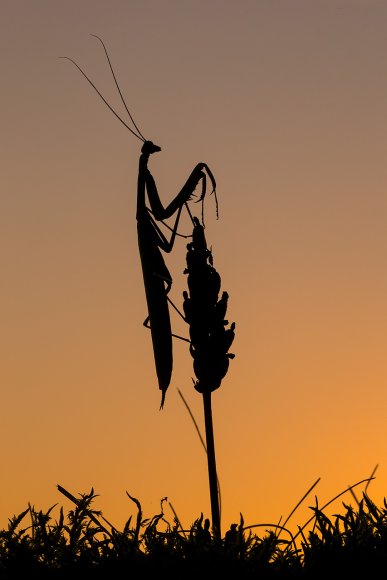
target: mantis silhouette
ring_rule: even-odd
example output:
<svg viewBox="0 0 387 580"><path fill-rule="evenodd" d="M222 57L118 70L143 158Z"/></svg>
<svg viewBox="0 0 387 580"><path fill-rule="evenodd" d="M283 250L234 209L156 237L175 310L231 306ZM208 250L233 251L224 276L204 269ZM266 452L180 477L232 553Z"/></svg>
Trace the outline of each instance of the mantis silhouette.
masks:
<svg viewBox="0 0 387 580"><path fill-rule="evenodd" d="M173 247L183 206L185 206L192 220L193 219L187 203L192 197L197 186L202 182L202 189L199 201L203 201L206 193L207 175L211 182L213 192L216 196L216 184L213 174L206 163L197 163L180 191L167 207L163 206L153 177L148 167L150 155L162 151L160 147L144 137L133 119L122 94L105 45L100 37L92 35L98 39L102 45L118 92L132 124L132 128L117 114L95 85L77 63L69 57L64 57L75 65L111 111L130 132L143 142L140 155L137 188L137 209L136 216L137 222L138 240L148 312L144 325L149 327L151 331L154 358L159 387L162 393L160 409L163 408L166 392L171 380L173 366L172 337L177 335L172 334L168 301L171 302L168 296L172 283L172 278L160 250L166 253L171 252ZM169 241L156 223L172 217L175 213L176 218ZM147 206L147 199L151 207Z"/></svg>

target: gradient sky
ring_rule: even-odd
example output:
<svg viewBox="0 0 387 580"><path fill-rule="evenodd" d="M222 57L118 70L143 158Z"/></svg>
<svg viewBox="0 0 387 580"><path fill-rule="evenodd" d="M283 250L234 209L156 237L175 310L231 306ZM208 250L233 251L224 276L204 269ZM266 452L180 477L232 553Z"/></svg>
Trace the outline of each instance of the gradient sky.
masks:
<svg viewBox="0 0 387 580"><path fill-rule="evenodd" d="M228 319L237 323L229 374L212 398L224 529L243 514L246 524L275 522L288 514L315 479L322 477L315 491L321 504L379 467L369 493L378 502L387 494L387 268L387 163L387 2L383 0L33 0L3 0L0 25L1 61L1 172L0 431L2 466L0 502L0 526L30 503L43 510L55 503L71 507L55 488L58 482L75 494L93 489L100 495L96 505L118 527L134 512L125 491L141 500L146 517L158 512L161 497L168 496L185 527L201 514L210 517L205 454L177 389L181 389L199 424L203 425L201 397L192 387L192 362L185 343L175 344L175 370L162 413L149 333L142 325L146 312L135 220L137 163L141 145L104 106L71 63L57 56L76 58L118 110L122 111L100 44L88 34L99 34L107 45L125 96L142 133L163 147L150 165L165 204L173 198L197 162L206 161L217 178L220 218L217 222L213 197L206 201L206 233L224 289L230 293ZM180 304L184 287L185 245L180 241L167 261L175 280L171 294ZM312 496L293 517L294 525L304 523L314 501ZM172 314L176 330L187 332Z"/></svg>

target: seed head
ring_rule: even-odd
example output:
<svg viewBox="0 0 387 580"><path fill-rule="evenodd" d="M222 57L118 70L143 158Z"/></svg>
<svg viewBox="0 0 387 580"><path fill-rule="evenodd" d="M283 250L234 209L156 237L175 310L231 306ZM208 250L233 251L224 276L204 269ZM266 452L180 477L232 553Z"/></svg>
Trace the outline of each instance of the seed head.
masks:
<svg viewBox="0 0 387 580"><path fill-rule="evenodd" d="M224 290L220 298L221 280L220 276L213 265L212 253L207 246L203 227L197 218L194 218L194 226L192 238L192 242L187 245L187 267L184 272L188 275L188 286L189 292L183 291L183 306L186 320L190 327L190 352L193 358L193 367L197 379L194 383L195 389L199 392L211 392L220 387L222 381L228 370L230 358L234 358L234 354L228 352L235 335L235 322L228 327L229 323L225 319L229 295Z"/></svg>

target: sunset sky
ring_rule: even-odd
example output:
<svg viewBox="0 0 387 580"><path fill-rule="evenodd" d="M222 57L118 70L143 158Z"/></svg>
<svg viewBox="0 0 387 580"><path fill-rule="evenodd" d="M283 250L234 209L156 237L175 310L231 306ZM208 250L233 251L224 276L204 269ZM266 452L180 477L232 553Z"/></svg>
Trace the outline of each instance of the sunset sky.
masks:
<svg viewBox="0 0 387 580"><path fill-rule="evenodd" d="M379 503L387 494L387 1L378 0L3 0L0 24L1 83L0 310L0 435L1 447L0 528L30 503L39 509L71 504L55 487L59 483L74 494L88 492L92 486L100 496L95 505L119 528L135 510L125 491L139 499L148 518L159 511L161 497L167 496L186 527L202 513L210 518L206 457L192 422L178 394L180 389L203 430L202 398L192 387L192 361L186 343L174 343L174 372L162 412L149 332L142 325L147 313L136 231L136 180L141 143L118 122L71 63L57 57L70 56L81 65L120 114L125 114L96 34L105 41L129 107L143 134L163 148L149 163L164 204L170 203L198 161L207 162L218 183L219 221L213 195L205 199L206 234L224 290L229 292L228 320L236 322L235 357L220 389L213 394L214 423L224 531L242 512L246 525L283 519L318 477L322 480L288 525L305 523L316 492L320 505L379 466L368 493ZM180 239L166 261L174 279L171 296L180 307L185 286L185 241ZM186 325L171 313L175 331L188 335ZM186 216L181 224L182 233L191 233ZM339 512L340 502L326 513Z"/></svg>

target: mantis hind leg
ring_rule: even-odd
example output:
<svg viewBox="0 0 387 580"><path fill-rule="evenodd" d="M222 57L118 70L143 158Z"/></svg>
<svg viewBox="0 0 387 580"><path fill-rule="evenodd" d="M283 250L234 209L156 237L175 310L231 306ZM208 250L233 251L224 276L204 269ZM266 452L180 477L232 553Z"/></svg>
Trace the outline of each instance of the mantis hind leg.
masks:
<svg viewBox="0 0 387 580"><path fill-rule="evenodd" d="M143 326L149 329L151 329L150 318L151 317L147 316L143 323ZM171 336L175 338L177 338L186 342L190 343L191 341L188 339L179 335L172 333L171 332Z"/></svg>
<svg viewBox="0 0 387 580"><path fill-rule="evenodd" d="M165 291L167 300L183 319L185 321L187 320L186 319L182 312L181 312L169 297L168 294L172 284L172 280L170 279L157 274L153 274L156 276L163 279L167 284L166 290ZM151 329L150 319L149 315L143 322L143 326L149 329ZM190 340L182 336L171 333L171 336L179 339L189 343L191 342Z"/></svg>
<svg viewBox="0 0 387 580"><path fill-rule="evenodd" d="M186 323L186 319L184 315L169 297L168 295L172 285L172 279L161 275L156 273L152 274L163 280L166 284L165 292L167 300ZM144 325L145 327L145 322Z"/></svg>

